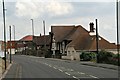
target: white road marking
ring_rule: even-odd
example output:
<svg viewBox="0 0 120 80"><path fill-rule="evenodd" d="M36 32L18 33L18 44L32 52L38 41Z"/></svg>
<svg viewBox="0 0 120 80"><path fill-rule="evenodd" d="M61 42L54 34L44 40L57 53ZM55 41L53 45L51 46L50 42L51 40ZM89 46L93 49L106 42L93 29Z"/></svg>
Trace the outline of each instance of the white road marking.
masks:
<svg viewBox="0 0 120 80"><path fill-rule="evenodd" d="M57 69L62 72L64 72L60 69Z"/></svg>
<svg viewBox="0 0 120 80"><path fill-rule="evenodd" d="M58 68L54 67L52 68L56 69Z"/></svg>
<svg viewBox="0 0 120 80"><path fill-rule="evenodd" d="M45 64L48 65L50 64Z"/></svg>
<svg viewBox="0 0 120 80"><path fill-rule="evenodd" d="M46 65L48 63L43 63Z"/></svg>
<svg viewBox="0 0 120 80"><path fill-rule="evenodd" d="M50 64L49 67L52 67Z"/></svg>
<svg viewBox="0 0 120 80"><path fill-rule="evenodd" d="M72 69L66 69L69 71L75 71Z"/></svg>
<svg viewBox="0 0 120 80"><path fill-rule="evenodd" d="M93 78L99 78L97 77L92 75L88 75Z"/></svg>
<svg viewBox="0 0 120 80"><path fill-rule="evenodd" d="M70 74L66 72L64 73L70 76Z"/></svg>
<svg viewBox="0 0 120 80"><path fill-rule="evenodd" d="M74 76L73 76L73 78L78 78Z"/></svg>
<svg viewBox="0 0 120 80"><path fill-rule="evenodd" d="M86 73L80 72L77 73L81 74L85 74Z"/></svg>

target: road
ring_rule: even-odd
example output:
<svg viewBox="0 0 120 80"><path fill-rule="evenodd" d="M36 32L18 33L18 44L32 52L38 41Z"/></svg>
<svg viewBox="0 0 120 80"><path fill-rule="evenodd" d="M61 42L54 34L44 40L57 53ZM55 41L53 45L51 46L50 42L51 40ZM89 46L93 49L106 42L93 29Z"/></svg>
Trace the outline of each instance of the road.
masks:
<svg viewBox="0 0 120 80"><path fill-rule="evenodd" d="M14 62L10 69L5 77L6 78L73 78L79 80L84 79L88 79L86 80L91 79L91 80L96 79L101 79L110 78L107 80L113 80L113 78L118 78L118 71L116 70L102 68L98 67L91 67L93 66L80 65L82 64L78 61L72 61L62 60L46 58L42 58L33 56L17 55L15 55L11 58L13 58L13 62Z"/></svg>

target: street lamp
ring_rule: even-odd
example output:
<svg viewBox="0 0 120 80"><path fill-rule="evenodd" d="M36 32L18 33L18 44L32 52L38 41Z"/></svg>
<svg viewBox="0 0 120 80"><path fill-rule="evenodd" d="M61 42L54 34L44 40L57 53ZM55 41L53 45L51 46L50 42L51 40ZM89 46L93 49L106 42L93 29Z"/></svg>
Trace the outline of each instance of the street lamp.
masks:
<svg viewBox="0 0 120 80"><path fill-rule="evenodd" d="M99 42L98 44L99 40L98 29L98 24L97 19L95 19L96 23L96 44L97 54L96 58L97 56L97 63L99 63L99 50L98 52L99 46Z"/></svg>
<svg viewBox="0 0 120 80"><path fill-rule="evenodd" d="M3 17L4 29L4 55L5 67L5 71L6 69L6 33L5 20L5 7L4 0L3 1Z"/></svg>
<svg viewBox="0 0 120 80"><path fill-rule="evenodd" d="M31 19L32 23L32 34L34 37L34 26L33 19Z"/></svg>
<svg viewBox="0 0 120 80"><path fill-rule="evenodd" d="M11 26L9 26L10 36L10 45L9 43L10 49L10 64L11 62L11 46L12 48L11 39Z"/></svg>
<svg viewBox="0 0 120 80"><path fill-rule="evenodd" d="M120 47L119 49L119 1L117 0L116 5L116 19L117 31L117 46L118 58L118 66L120 66L119 51Z"/></svg>
<svg viewBox="0 0 120 80"><path fill-rule="evenodd" d="M34 50L34 44L33 39L34 41L34 24L33 19L31 19L32 25L32 50Z"/></svg>
<svg viewBox="0 0 120 80"><path fill-rule="evenodd" d="M14 31L14 49L15 47L14 52L16 52L16 47L15 36L15 25L13 25Z"/></svg>

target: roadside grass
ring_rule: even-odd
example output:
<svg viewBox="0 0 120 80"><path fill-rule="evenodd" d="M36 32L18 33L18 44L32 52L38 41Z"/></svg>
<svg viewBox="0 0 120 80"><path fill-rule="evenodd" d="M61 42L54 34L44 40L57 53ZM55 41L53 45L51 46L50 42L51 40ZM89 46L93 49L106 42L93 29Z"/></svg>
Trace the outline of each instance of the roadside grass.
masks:
<svg viewBox="0 0 120 80"><path fill-rule="evenodd" d="M5 67L4 64L5 66L5 61L1 58L0 59L0 78L5 71ZM6 65L8 68L9 63L8 59L7 61L6 59Z"/></svg>

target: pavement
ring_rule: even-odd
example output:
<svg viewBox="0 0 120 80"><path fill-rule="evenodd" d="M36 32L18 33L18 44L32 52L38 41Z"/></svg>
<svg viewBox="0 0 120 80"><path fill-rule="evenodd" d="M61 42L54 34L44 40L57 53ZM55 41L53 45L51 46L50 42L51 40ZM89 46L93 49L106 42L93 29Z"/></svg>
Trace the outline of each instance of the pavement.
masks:
<svg viewBox="0 0 120 80"><path fill-rule="evenodd" d="M97 67L105 68L109 69L118 70L120 67L119 67L115 65L109 64L105 64L92 62L87 62L81 61L80 63L83 65L85 65Z"/></svg>
<svg viewBox="0 0 120 80"><path fill-rule="evenodd" d="M91 66L95 67L99 67L109 69L116 70L120 70L120 67L119 67L116 65L109 64L97 63L89 61L72 61L72 62L78 62L82 64L83 65ZM46 59L59 60L67 62L71 62L71 61L72 60L66 60L53 58L48 58Z"/></svg>

